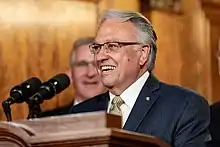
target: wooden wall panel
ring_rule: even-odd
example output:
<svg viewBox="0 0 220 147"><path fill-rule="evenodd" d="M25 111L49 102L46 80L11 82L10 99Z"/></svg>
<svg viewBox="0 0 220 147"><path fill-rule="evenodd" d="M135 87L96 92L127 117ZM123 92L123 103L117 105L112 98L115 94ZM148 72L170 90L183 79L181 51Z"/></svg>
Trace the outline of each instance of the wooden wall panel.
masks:
<svg viewBox="0 0 220 147"><path fill-rule="evenodd" d="M213 103L220 101L220 91L219 93L220 85L220 68L218 68L218 62L217 53L220 49L220 5L220 1L218 0L209 0L211 1L205 0L201 0L202 4L202 7L204 11L206 20L207 20L207 29L208 31L206 32L207 40L205 43L206 48L209 52L209 61L210 65L209 67L210 73L209 71L210 82L210 86L207 88L210 89L210 101Z"/></svg>
<svg viewBox="0 0 220 147"><path fill-rule="evenodd" d="M182 23L183 22L183 18L182 17L175 14L170 14L162 12L157 11L153 11L151 14L151 20L156 32L158 36L158 43L157 41L158 47L158 51L155 70L154 73L162 80L171 83L181 83L181 75L182 63L180 50L182 46L181 44L182 36L184 36L184 27ZM162 25L162 20L167 23Z"/></svg>
<svg viewBox="0 0 220 147"><path fill-rule="evenodd" d="M182 13L178 14L164 11L157 10L145 11L145 15L149 17L157 33L158 37L158 53L155 71L154 71L157 76L162 80L169 83L174 84L181 85L192 89L198 92L206 97L210 104L220 100L220 95L219 91L220 85L220 80L218 74L218 68L216 54L218 44L219 30L220 22L219 24L220 12L220 1L210 0L181 0Z"/></svg>
<svg viewBox="0 0 220 147"><path fill-rule="evenodd" d="M45 81L59 73L68 71L69 65L69 52L75 39L79 37L94 35L96 23L96 6L93 2L61 0L9 0L5 1L0 1L0 72L0 103L9 96L9 91L12 86L18 84L32 76L38 77L43 81ZM71 85L67 90L51 100L52 101L46 101L42 106L43 109L50 109L56 106L65 104L71 101L73 96L73 91ZM14 120L26 117L28 112L27 105L25 104L14 104L12 107L12 115ZM4 115L1 108L1 119L5 120Z"/></svg>
<svg viewBox="0 0 220 147"><path fill-rule="evenodd" d="M120 9L125 10L140 11L140 0L128 0L130 1L126 0L100 0L99 5L98 3L99 8L99 12L101 13L106 10L109 9Z"/></svg>
<svg viewBox="0 0 220 147"><path fill-rule="evenodd" d="M159 37L158 44L158 55L157 64L155 72L161 79L165 81L173 84L177 84L191 88L206 96L207 96L206 87L205 88L206 82L204 76L207 74L205 64L206 60L204 60L203 56L206 51L203 45L204 37L205 26L203 12L200 5L199 1L184 0L186 1L182 1L182 14L178 14L160 11L152 11L151 16L152 22L155 27Z"/></svg>
<svg viewBox="0 0 220 147"><path fill-rule="evenodd" d="M217 54L218 50L220 50L219 42L220 40L220 23L218 24L211 24L211 31L210 33L211 37L210 52L212 57L210 63L211 61L211 77L212 75L211 82L211 93L212 95L211 100L213 103L219 101L220 101L220 91L219 93L220 85L220 69L218 67L218 63Z"/></svg>

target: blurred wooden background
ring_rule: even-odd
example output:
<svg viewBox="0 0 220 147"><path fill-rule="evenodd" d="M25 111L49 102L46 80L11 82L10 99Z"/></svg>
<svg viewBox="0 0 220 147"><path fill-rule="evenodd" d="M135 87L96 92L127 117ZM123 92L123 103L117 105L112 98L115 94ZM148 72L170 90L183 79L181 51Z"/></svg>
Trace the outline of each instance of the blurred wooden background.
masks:
<svg viewBox="0 0 220 147"><path fill-rule="evenodd" d="M69 65L69 52L73 43L77 38L81 37L94 35L98 13L110 8L131 10L143 12L152 22L158 35L158 53L155 72L158 78L169 83L182 85L194 89L206 97L210 104L220 100L220 76L218 73L218 67L216 53L219 49L220 25L220 0L181 0L181 13L172 12L155 9L150 9L147 6L150 0L101 0L98 4L96 0L0 0L0 91L0 102L6 99L9 95L10 88L18 84L32 76L38 77L44 81L59 73L68 71ZM69 88L51 100L46 102L42 105L42 109L52 109L66 104L73 100L74 92L71 86ZM28 111L27 105L25 104L16 104L12 105L12 115L14 120L19 119L26 118ZM6 120L1 107L0 112L1 120Z"/></svg>

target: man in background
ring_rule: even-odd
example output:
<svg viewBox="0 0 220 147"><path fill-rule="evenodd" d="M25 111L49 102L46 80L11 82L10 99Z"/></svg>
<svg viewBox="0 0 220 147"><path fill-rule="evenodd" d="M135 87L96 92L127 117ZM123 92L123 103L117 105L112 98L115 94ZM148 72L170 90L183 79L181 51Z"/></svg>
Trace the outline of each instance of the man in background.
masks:
<svg viewBox="0 0 220 147"><path fill-rule="evenodd" d="M106 91L105 88L101 82L100 77L97 73L97 72L93 55L90 52L89 48L89 44L93 43L94 39L93 37L87 37L85 38L81 38L77 40L76 40L70 53L70 74L74 90L75 91L74 98L73 102L67 106L53 110L49 111L43 112L41 116L43 117L46 116L53 116L57 115L68 114L70 110L70 108L74 105L76 105L88 99L93 97Z"/></svg>

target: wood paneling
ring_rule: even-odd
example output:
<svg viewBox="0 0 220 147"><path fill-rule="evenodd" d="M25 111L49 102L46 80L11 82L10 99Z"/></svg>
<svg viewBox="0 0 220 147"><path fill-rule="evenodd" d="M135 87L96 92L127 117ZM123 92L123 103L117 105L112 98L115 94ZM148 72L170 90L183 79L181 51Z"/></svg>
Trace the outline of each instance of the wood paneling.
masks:
<svg viewBox="0 0 220 147"><path fill-rule="evenodd" d="M218 68L218 64L217 53L219 48L220 30L220 23L218 24L211 24L211 30L210 34L211 38L211 43L209 49L210 49L210 53L211 57L212 57L210 62L211 62L211 93L211 97L210 101L215 102L220 101L220 91L219 93L220 85L220 75L219 73L220 69Z"/></svg>
<svg viewBox="0 0 220 147"><path fill-rule="evenodd" d="M12 86L19 84L32 76L38 77L43 81L45 81L59 73L67 71L69 67L69 52L75 39L79 37L94 35L96 23L96 5L92 2L61 0L9 0L5 1L0 1L0 71L0 103L9 96L9 91ZM71 101L73 97L73 91L71 85L67 90L51 100L45 102L42 106L43 109L50 109L59 105L63 105ZM27 105L25 104L14 104L12 107L12 115L14 120L26 117L28 112ZM1 110L1 117L4 121L5 119L3 112Z"/></svg>
<svg viewBox="0 0 220 147"><path fill-rule="evenodd" d="M203 45L204 38L204 32L205 28L204 23L204 16L203 16L199 1L193 1L187 0L182 2L183 13L179 15L180 14L160 12L156 11L152 13L151 18L159 37L158 46L158 54L156 70L156 74L163 80L173 84L177 84L191 88L206 96L206 87L203 85L207 85L205 80L205 76L207 75L205 64L206 60L204 60L203 55L205 54L206 50Z"/></svg>
<svg viewBox="0 0 220 147"><path fill-rule="evenodd" d="M130 1L126 0L100 0L99 4L98 2L99 9L99 13L101 13L106 10L109 9L119 9L126 10L139 11L140 9L140 4L139 0L128 0Z"/></svg>
<svg viewBox="0 0 220 147"><path fill-rule="evenodd" d="M219 24L220 12L219 1L211 0L212 1L204 0L194 0L196 1L188 0L181 0L181 7L182 13L180 14L163 11L153 10L151 11L145 10L145 14L150 18L157 33L158 37L158 53L156 65L155 73L160 79L169 83L174 84L181 85L192 89L198 92L206 97L210 104L216 101L220 100L220 94L218 91L220 88L220 82L218 72L216 54L218 44L219 30L220 22Z"/></svg>
<svg viewBox="0 0 220 147"><path fill-rule="evenodd" d="M209 57L210 65L210 76L209 74L210 80L210 88L209 86L210 92L210 102L213 103L217 101L220 101L220 91L219 93L220 85L220 70L218 67L218 62L217 53L220 48L219 44L220 38L220 1L218 0L212 0L208 1L206 0L202 0L202 9L204 10L206 21L207 19L207 26L208 30L206 33L207 39L208 41L204 42L207 44L205 44L207 48L205 49L209 50L209 54L208 54L210 58Z"/></svg>

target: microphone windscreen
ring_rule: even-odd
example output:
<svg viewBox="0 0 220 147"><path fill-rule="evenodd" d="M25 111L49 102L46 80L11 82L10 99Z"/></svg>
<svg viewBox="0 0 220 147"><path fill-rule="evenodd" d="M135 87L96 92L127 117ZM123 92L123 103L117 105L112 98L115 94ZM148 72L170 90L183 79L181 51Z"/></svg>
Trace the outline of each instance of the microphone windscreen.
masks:
<svg viewBox="0 0 220 147"><path fill-rule="evenodd" d="M40 82L42 81L35 77L33 77L25 81L19 85L13 87L10 91L10 97L11 97L16 101L14 102L20 103L25 101L30 97L34 95L39 89L42 83Z"/></svg>
<svg viewBox="0 0 220 147"><path fill-rule="evenodd" d="M70 80L69 77L65 74L63 73L61 73L57 75L53 77L53 78L48 81L50 83L54 86L55 86L56 92L56 94L60 93L62 91L67 88L70 84Z"/></svg>
<svg viewBox="0 0 220 147"><path fill-rule="evenodd" d="M31 96L36 93L39 89L39 87L40 87L42 83L41 80L35 77L33 77L29 79L20 85L29 91Z"/></svg>

